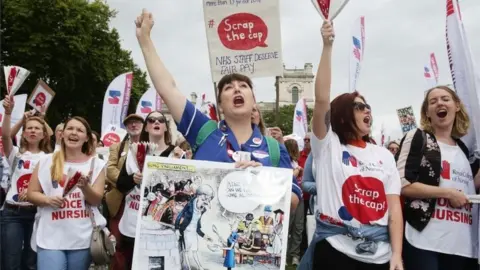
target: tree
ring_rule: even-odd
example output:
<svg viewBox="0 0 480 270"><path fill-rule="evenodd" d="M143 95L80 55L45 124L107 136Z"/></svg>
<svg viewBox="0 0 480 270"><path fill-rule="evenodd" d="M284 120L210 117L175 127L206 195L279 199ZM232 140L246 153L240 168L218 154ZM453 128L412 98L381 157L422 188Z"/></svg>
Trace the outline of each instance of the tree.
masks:
<svg viewBox="0 0 480 270"><path fill-rule="evenodd" d="M277 126L282 129L283 134L286 135L291 134L292 132L294 109L295 111L295 105L286 105L279 108L279 112L276 116L275 111L262 112L264 113L262 115L264 120L267 127L272 127ZM311 119L313 115L313 110L307 107L307 118L308 124ZM278 121L276 121L276 117L278 117Z"/></svg>
<svg viewBox="0 0 480 270"><path fill-rule="evenodd" d="M57 93L47 113L47 119L50 124L55 125L71 115L78 115L86 118L95 130L100 130L104 94L109 84L116 76L129 71L134 71L134 77L129 110L133 111L142 93L146 91L149 86L146 80L146 73L141 71L133 61L130 52L121 48L119 35L116 29L110 29L109 22L116 14L104 1L70 0L20 0L12 1L2 0L1 14L2 22L0 29L2 47L0 64L3 70L3 65L15 65L22 66L32 72L18 93L30 93L39 78L43 80ZM5 84L3 80L0 86L5 94ZM133 30L131 38L135 38Z"/></svg>

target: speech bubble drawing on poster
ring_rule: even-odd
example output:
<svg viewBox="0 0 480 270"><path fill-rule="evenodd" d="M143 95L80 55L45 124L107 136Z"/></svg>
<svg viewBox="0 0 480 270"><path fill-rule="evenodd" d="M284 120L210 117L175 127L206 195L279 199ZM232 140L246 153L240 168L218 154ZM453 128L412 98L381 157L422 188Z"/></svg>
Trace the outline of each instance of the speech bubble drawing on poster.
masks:
<svg viewBox="0 0 480 270"><path fill-rule="evenodd" d="M218 193L219 200L221 205L227 210L233 213L244 213L249 212L253 210L259 206L259 202L251 196L256 188L256 186L252 184L252 180L255 176L249 172L243 171L235 171L226 175L222 180L219 186Z"/></svg>
<svg viewBox="0 0 480 270"><path fill-rule="evenodd" d="M236 13L238 14L233 14L223 19L218 27L218 33L220 40L225 47L234 50L249 50L258 47L269 47L265 44L268 34L268 28L264 21L258 16L248 13Z"/></svg>
<svg viewBox="0 0 480 270"><path fill-rule="evenodd" d="M49 106L55 95L55 93L46 83L41 80L39 80L39 81L32 92L27 102L32 108L38 112L40 112L45 113Z"/></svg>

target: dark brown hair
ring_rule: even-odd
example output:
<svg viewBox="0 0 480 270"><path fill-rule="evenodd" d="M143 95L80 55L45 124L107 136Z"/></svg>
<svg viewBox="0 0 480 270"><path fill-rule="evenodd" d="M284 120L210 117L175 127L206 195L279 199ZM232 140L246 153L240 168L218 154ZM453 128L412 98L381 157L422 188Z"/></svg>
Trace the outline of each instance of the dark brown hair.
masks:
<svg viewBox="0 0 480 270"><path fill-rule="evenodd" d="M95 136L97 140L96 142L99 143L101 140L99 133L95 131L92 131L92 134L95 135Z"/></svg>
<svg viewBox="0 0 480 270"><path fill-rule="evenodd" d="M217 101L220 105L221 101L221 94L225 85L232 83L234 81L245 82L252 90L253 92L253 84L250 78L247 76L241 74L235 73L231 73L233 74L226 75L221 78L217 85L218 91L217 97Z"/></svg>
<svg viewBox="0 0 480 270"><path fill-rule="evenodd" d="M355 98L359 97L366 103L366 99L356 91L352 93L345 93L336 97L330 104L331 110L331 118L330 118L332 130L334 132L338 135L341 144L346 144L352 140L356 140L357 138L358 127L355 120L353 103L354 105ZM364 135L361 139L366 142L370 142L369 135Z"/></svg>
<svg viewBox="0 0 480 270"><path fill-rule="evenodd" d="M261 112L259 108L258 104L255 104L253 109L257 111L259 115L259 122L258 127L262 135L265 136L266 134L266 128L264 120Z"/></svg>
<svg viewBox="0 0 480 270"><path fill-rule="evenodd" d="M298 161L299 155L299 147L297 141L293 139L289 139L285 141L284 144L290 157L292 161Z"/></svg>
<svg viewBox="0 0 480 270"><path fill-rule="evenodd" d="M172 143L172 139L169 127L169 123L168 120L163 113L159 112L161 111L154 111L150 112L145 118L143 122L143 127L140 136L140 142L149 142L149 134L146 130L148 120L151 114L156 113L158 113L162 115L162 116L165 120L166 130L164 134L164 141L166 145L171 145Z"/></svg>

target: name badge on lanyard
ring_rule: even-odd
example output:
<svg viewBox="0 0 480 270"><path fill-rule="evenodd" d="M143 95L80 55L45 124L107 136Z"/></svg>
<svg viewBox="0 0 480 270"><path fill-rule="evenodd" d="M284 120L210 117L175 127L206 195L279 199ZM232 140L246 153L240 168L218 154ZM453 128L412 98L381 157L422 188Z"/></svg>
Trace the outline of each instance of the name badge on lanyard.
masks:
<svg viewBox="0 0 480 270"><path fill-rule="evenodd" d="M227 152L230 157L236 162L245 161L251 161L251 154L250 152L242 151L233 151L232 147L229 141L227 140L226 139L227 148Z"/></svg>
<svg viewBox="0 0 480 270"><path fill-rule="evenodd" d="M249 152L241 151L237 151L232 154L232 159L237 162L242 161L251 161L251 153Z"/></svg>

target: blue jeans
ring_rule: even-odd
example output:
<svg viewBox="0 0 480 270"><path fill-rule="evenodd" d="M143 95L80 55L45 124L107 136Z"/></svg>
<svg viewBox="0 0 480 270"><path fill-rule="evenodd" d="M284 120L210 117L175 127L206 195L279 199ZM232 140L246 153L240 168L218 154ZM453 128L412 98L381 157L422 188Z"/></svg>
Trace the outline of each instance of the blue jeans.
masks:
<svg viewBox="0 0 480 270"><path fill-rule="evenodd" d="M5 204L5 209L0 212L1 234L0 252L1 252L2 265L5 270L32 270L36 269L36 254L31 248L30 242L33 228L34 219L36 211L36 207L18 207Z"/></svg>
<svg viewBox="0 0 480 270"><path fill-rule="evenodd" d="M37 264L38 270L87 270L91 264L91 257L89 248L85 249L75 250L53 250L43 249L37 246Z"/></svg>

